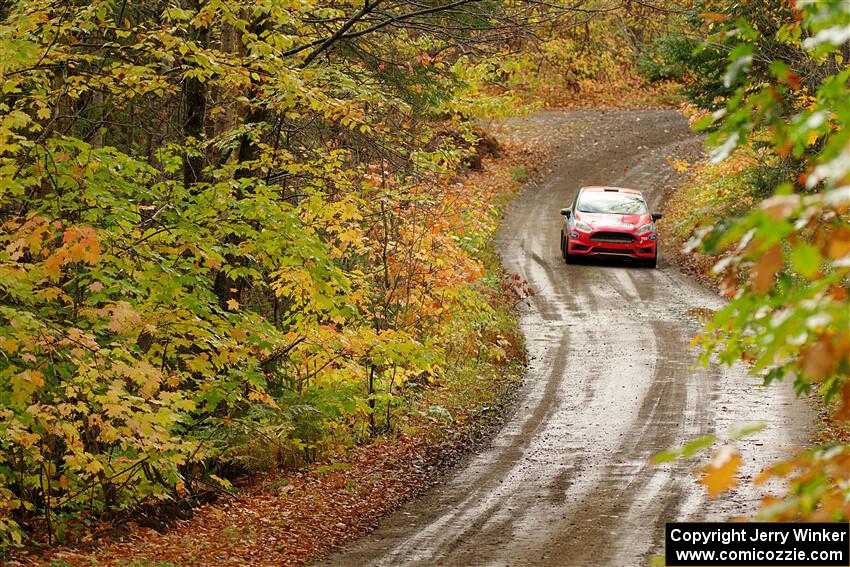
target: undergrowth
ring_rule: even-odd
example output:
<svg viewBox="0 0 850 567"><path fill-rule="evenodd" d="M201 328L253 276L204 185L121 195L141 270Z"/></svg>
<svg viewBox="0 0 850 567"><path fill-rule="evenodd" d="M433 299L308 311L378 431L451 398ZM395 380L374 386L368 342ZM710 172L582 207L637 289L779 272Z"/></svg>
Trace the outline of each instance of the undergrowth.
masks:
<svg viewBox="0 0 850 567"><path fill-rule="evenodd" d="M761 176L771 169L772 158L748 147L740 148L726 160L717 164L706 160L692 165L689 179L673 191L665 205L664 216L657 224L666 251L674 256L678 262L698 276L711 279L710 269L716 259L705 255L681 253L683 248L700 227L720 222L746 213L765 196Z"/></svg>

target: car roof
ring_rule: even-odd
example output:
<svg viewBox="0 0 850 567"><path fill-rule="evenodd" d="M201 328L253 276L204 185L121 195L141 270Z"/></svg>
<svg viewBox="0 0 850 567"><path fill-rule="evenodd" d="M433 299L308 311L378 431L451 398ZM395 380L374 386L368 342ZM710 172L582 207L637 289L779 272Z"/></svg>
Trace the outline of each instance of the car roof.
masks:
<svg viewBox="0 0 850 567"><path fill-rule="evenodd" d="M636 189L628 188L605 186L587 186L581 188L580 191L597 192L616 192L627 193L631 194L642 195L642 193Z"/></svg>

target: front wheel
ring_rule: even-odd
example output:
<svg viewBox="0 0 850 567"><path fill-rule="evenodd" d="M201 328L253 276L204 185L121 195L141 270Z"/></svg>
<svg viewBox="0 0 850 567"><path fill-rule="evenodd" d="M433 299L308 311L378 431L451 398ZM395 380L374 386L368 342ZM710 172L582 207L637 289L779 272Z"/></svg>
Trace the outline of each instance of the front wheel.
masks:
<svg viewBox="0 0 850 567"><path fill-rule="evenodd" d="M568 239L565 238L563 241L562 252L563 250L563 256L566 264L572 264L576 263L576 254L570 254L569 250L569 246Z"/></svg>
<svg viewBox="0 0 850 567"><path fill-rule="evenodd" d="M651 258L642 260L641 262L642 266L646 267L647 268L653 268L653 269L657 267L657 255Z"/></svg>

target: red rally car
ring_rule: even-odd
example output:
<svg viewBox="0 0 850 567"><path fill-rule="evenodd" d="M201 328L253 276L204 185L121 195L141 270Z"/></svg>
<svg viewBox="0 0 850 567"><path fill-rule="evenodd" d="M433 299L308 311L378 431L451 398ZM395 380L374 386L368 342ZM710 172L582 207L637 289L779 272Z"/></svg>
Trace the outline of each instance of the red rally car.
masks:
<svg viewBox="0 0 850 567"><path fill-rule="evenodd" d="M561 232L561 251L566 262L571 263L581 256L615 256L631 258L648 267L655 267L657 263L657 235L654 221L661 218L661 213L651 213L641 193L634 189L611 187L583 187L578 192L572 207L560 210L565 219Z"/></svg>

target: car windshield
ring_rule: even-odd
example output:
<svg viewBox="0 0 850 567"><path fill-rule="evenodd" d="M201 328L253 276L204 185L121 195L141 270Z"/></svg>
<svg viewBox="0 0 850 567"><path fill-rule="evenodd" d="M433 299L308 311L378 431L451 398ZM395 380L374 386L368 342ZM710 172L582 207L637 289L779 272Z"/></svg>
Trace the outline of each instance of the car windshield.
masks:
<svg viewBox="0 0 850 567"><path fill-rule="evenodd" d="M645 214L647 210L646 204L640 195L628 193L612 192L591 191L582 193L577 204L577 208L578 212L595 213L618 214Z"/></svg>

